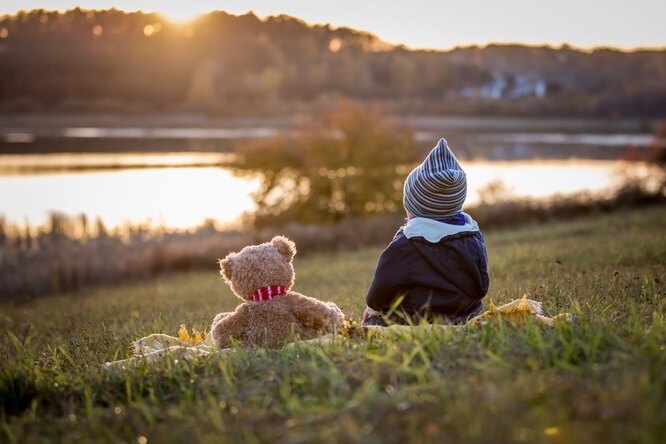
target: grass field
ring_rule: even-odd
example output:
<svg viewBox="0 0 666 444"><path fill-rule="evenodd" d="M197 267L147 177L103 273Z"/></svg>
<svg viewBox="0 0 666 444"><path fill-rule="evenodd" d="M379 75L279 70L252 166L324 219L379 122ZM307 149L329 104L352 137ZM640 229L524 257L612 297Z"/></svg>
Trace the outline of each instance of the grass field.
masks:
<svg viewBox="0 0 666 444"><path fill-rule="evenodd" d="M577 322L553 327L492 325L432 334L416 329L408 340L359 340L322 346L288 347L279 351L241 350L233 354L219 354L187 362L170 360L126 371L104 371L100 363L129 356L130 341L153 332L176 333L181 323L204 330L216 312L232 309L237 303L211 263L210 272L166 276L156 281L45 298L16 306L0 305L0 442L284 442L546 442L664 442L666 430L666 207L655 208L538 227L492 233L487 236L492 278L488 299L503 303L527 293L542 302L550 315L565 311L577 314ZM305 258L296 260L296 291L337 302L349 316L358 319L364 306L363 300L380 248Z"/></svg>

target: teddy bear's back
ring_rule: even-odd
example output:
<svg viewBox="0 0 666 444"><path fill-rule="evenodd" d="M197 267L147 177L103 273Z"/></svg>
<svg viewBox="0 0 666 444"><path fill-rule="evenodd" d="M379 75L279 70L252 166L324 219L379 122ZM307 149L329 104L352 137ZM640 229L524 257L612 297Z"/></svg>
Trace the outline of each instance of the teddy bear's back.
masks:
<svg viewBox="0 0 666 444"><path fill-rule="evenodd" d="M238 341L247 346L254 346L274 348L279 348L286 343L298 339L312 339L337 325L344 319L344 315L336 305L330 302L325 303L313 298L294 292L289 292L285 295L278 296L266 301L248 302L242 304L232 313L218 315L210 331L219 347L225 348L233 345L234 341Z"/></svg>
<svg viewBox="0 0 666 444"><path fill-rule="evenodd" d="M296 334L300 337L309 336L303 328L299 321L289 308L275 299L268 301L254 302L250 302L243 304L245 309L246 325L245 333L246 335L245 341L248 345L274 348L278 348L285 344L286 341Z"/></svg>

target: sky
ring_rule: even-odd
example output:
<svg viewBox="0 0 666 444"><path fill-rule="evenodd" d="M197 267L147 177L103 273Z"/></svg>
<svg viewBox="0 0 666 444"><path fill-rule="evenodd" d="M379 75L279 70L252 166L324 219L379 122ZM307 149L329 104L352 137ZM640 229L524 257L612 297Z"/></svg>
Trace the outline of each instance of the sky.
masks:
<svg viewBox="0 0 666 444"><path fill-rule="evenodd" d="M411 48L449 49L456 46L483 45L490 43L516 43L558 46L565 43L582 48L609 46L627 49L642 47L666 47L666 0L465 0L417 0L401 1L379 0L235 0L228 1L194 0L3 0L0 4L0 14L36 8L64 10L79 6L85 9L106 9L112 7L129 11L140 10L161 13L172 20L185 21L212 10L221 9L233 14L242 14L251 10L260 17L284 13L300 18L309 23L329 23L334 26L345 26L370 32L390 43L403 44Z"/></svg>

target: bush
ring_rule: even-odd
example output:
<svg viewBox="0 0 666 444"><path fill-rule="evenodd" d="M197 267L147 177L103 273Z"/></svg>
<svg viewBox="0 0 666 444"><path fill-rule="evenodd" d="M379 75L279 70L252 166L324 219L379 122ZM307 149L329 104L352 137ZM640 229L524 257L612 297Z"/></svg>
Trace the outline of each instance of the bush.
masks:
<svg viewBox="0 0 666 444"><path fill-rule="evenodd" d="M239 148L237 161L231 166L239 173L248 175L257 174L261 177L261 187L255 198L257 209L254 221L257 226L280 226L295 221L301 223L335 223L347 217L358 218L402 211L402 184L407 170L405 166L414 162L413 136L410 130L386 122L377 109L369 109L345 101L321 122L313 122L299 129L296 134L284 134L274 139L249 143Z"/></svg>

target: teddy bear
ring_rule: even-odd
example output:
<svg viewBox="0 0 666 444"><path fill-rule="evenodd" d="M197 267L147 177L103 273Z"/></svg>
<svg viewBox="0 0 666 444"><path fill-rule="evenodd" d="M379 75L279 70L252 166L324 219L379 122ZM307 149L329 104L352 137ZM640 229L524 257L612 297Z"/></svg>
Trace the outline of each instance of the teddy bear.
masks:
<svg viewBox="0 0 666 444"><path fill-rule="evenodd" d="M217 346L226 349L236 342L246 346L262 346L270 348L280 348L287 340L311 339L329 331L343 323L345 316L335 303L321 301L290 290L294 283L295 274L292 262L296 249L294 242L283 236L274 236L270 242L245 247L239 252L231 253L219 262L221 274L236 296L243 301L233 312L220 313L214 317L210 333Z"/></svg>

